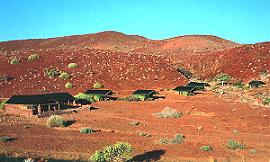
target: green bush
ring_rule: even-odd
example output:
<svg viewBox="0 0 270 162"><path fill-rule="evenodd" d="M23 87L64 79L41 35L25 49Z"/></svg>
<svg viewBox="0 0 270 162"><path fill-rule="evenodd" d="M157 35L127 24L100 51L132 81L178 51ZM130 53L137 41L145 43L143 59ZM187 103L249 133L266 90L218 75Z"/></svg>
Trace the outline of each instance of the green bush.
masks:
<svg viewBox="0 0 270 162"><path fill-rule="evenodd" d="M244 149L246 146L240 142L238 141L236 141L232 139L231 139L227 141L226 146L227 148L233 150L240 149Z"/></svg>
<svg viewBox="0 0 270 162"><path fill-rule="evenodd" d="M62 72L59 77L60 78L64 80L69 79L71 77L67 74L69 73L63 72Z"/></svg>
<svg viewBox="0 0 270 162"><path fill-rule="evenodd" d="M64 118L60 117L62 116L57 115L53 115L49 117L46 122L46 126L50 128L53 127L65 127L65 122Z"/></svg>
<svg viewBox="0 0 270 162"><path fill-rule="evenodd" d="M250 154L256 154L257 152L257 150L255 149L251 149L249 150Z"/></svg>
<svg viewBox="0 0 270 162"><path fill-rule="evenodd" d="M89 101L91 103L95 102L95 101L92 96L87 94L81 93L78 94L74 96L76 99L83 99Z"/></svg>
<svg viewBox="0 0 270 162"><path fill-rule="evenodd" d="M97 151L91 156L89 160L95 162L106 162L119 161L123 162L128 161L132 159L132 148L130 144L126 142L117 142L117 143L111 146L108 146L104 148L101 150Z"/></svg>
<svg viewBox="0 0 270 162"><path fill-rule="evenodd" d="M69 82L68 81L65 85L66 88L72 88L73 86L73 84Z"/></svg>
<svg viewBox="0 0 270 162"><path fill-rule="evenodd" d="M270 97L266 98L263 100L263 104L268 105L266 104L270 104L270 98L268 98Z"/></svg>
<svg viewBox="0 0 270 162"><path fill-rule="evenodd" d="M16 58L14 58L10 60L10 64L19 64L20 61Z"/></svg>
<svg viewBox="0 0 270 162"><path fill-rule="evenodd" d="M70 63L69 65L68 63L68 68L75 68L79 66L75 63Z"/></svg>
<svg viewBox="0 0 270 162"><path fill-rule="evenodd" d="M2 75L0 75L0 81L5 81L6 82L11 80L13 78L11 76L4 74Z"/></svg>
<svg viewBox="0 0 270 162"><path fill-rule="evenodd" d="M80 133L87 134L94 133L96 131L91 128L82 128L80 131Z"/></svg>
<svg viewBox="0 0 270 162"><path fill-rule="evenodd" d="M15 140L17 138L7 136L3 136L1 137L0 138L0 142L7 142Z"/></svg>
<svg viewBox="0 0 270 162"><path fill-rule="evenodd" d="M185 136L181 134L176 134L175 136L171 141L172 144L179 144L183 143Z"/></svg>
<svg viewBox="0 0 270 162"><path fill-rule="evenodd" d="M178 111L167 106L159 113L156 113L156 116L162 118L178 118L182 117L182 113L178 112L176 112Z"/></svg>
<svg viewBox="0 0 270 162"><path fill-rule="evenodd" d="M28 56L28 61L34 61L38 59L40 57L36 54L31 54L33 55Z"/></svg>
<svg viewBox="0 0 270 162"><path fill-rule="evenodd" d="M4 110L5 109L5 105L6 101L2 101L2 103L0 100L0 110Z"/></svg>
<svg viewBox="0 0 270 162"><path fill-rule="evenodd" d="M235 83L232 85L236 87L237 88L242 89L246 86L245 85L242 81L239 81Z"/></svg>
<svg viewBox="0 0 270 162"><path fill-rule="evenodd" d="M201 146L200 149L202 151L206 151L204 152L211 151L213 150L211 146L205 145L203 146Z"/></svg>
<svg viewBox="0 0 270 162"><path fill-rule="evenodd" d="M93 86L94 89L98 89L103 88L103 85L100 83L96 82Z"/></svg>
<svg viewBox="0 0 270 162"><path fill-rule="evenodd" d="M45 71L45 75L51 78L55 77L61 74L60 73L58 70L54 69L46 69Z"/></svg>
<svg viewBox="0 0 270 162"><path fill-rule="evenodd" d="M137 126L141 123L137 121L134 121L129 124L133 126Z"/></svg>

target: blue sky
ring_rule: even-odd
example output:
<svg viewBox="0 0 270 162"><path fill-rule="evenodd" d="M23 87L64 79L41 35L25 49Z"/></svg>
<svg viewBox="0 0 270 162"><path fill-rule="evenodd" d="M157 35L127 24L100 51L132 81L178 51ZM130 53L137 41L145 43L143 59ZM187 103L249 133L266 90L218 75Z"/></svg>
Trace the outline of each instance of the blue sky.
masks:
<svg viewBox="0 0 270 162"><path fill-rule="evenodd" d="M110 30L122 32L128 34L137 34L152 39L161 39L190 34L209 34L214 35L241 43L253 43L266 41L270 41L270 0L0 0L0 14L1 18L0 25L0 41L24 39L37 38L45 38L70 35L84 34Z"/></svg>

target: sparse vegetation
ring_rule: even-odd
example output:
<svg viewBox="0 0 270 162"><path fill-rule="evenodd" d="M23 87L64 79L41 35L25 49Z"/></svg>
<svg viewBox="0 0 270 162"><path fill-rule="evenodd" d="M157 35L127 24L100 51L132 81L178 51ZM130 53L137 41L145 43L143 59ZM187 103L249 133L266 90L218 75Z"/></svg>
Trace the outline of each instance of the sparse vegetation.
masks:
<svg viewBox="0 0 270 162"><path fill-rule="evenodd" d="M111 146L108 146L104 148L101 150L97 151L91 156L89 160L95 162L102 162L119 161L124 162L129 160L132 159L132 148L130 144L126 142L117 142L117 143Z"/></svg>
<svg viewBox="0 0 270 162"><path fill-rule="evenodd" d="M68 68L71 68L69 69L74 68L78 67L79 66L75 63L70 63L69 65L68 63Z"/></svg>
<svg viewBox="0 0 270 162"><path fill-rule="evenodd" d="M35 54L31 54L33 55L28 56L28 61L34 61L38 59L39 57L39 55Z"/></svg>
<svg viewBox="0 0 270 162"><path fill-rule="evenodd" d="M62 72L59 77L60 78L64 80L71 78L70 77L68 73L64 72Z"/></svg>
<svg viewBox="0 0 270 162"><path fill-rule="evenodd" d="M0 81L2 81L6 82L11 80L13 78L11 76L4 74L2 75L0 75Z"/></svg>
<svg viewBox="0 0 270 162"><path fill-rule="evenodd" d="M3 136L1 137L0 138L0 142L7 142L15 140L17 138L7 136Z"/></svg>
<svg viewBox="0 0 270 162"><path fill-rule="evenodd" d="M51 78L55 77L60 75L60 72L58 70L54 69L46 69L45 71L45 75Z"/></svg>
<svg viewBox="0 0 270 162"><path fill-rule="evenodd" d="M217 82L223 86L225 82L226 83L227 83L233 78L228 74L224 73L220 73L218 74L214 77L213 81Z"/></svg>
<svg viewBox="0 0 270 162"><path fill-rule="evenodd" d="M80 131L80 133L86 134L90 134L95 132L96 131L91 128L82 128Z"/></svg>
<svg viewBox="0 0 270 162"><path fill-rule="evenodd" d="M180 144L184 142L184 140L185 136L182 134L176 134L174 138L172 139L160 139L159 142L161 144Z"/></svg>
<svg viewBox="0 0 270 162"><path fill-rule="evenodd" d="M7 101L3 101L1 102L0 100L0 110L4 110L5 108L5 102Z"/></svg>
<svg viewBox="0 0 270 162"><path fill-rule="evenodd" d="M211 151L213 150L211 146L205 145L203 146L201 146L200 149L202 151L206 151L204 152Z"/></svg>
<svg viewBox="0 0 270 162"><path fill-rule="evenodd" d="M58 115L53 115L49 117L46 122L46 126L50 128L55 127L65 127L65 122L64 118Z"/></svg>
<svg viewBox="0 0 270 162"><path fill-rule="evenodd" d="M263 100L263 104L268 105L270 104L270 97L268 97Z"/></svg>
<svg viewBox="0 0 270 162"><path fill-rule="evenodd" d="M255 149L251 149L249 150L250 154L256 154L257 152L257 150Z"/></svg>
<svg viewBox="0 0 270 162"><path fill-rule="evenodd" d="M89 101L91 103L95 102L95 101L92 96L84 93L80 93L74 96L76 99L83 99Z"/></svg>
<svg viewBox="0 0 270 162"><path fill-rule="evenodd" d="M162 118L178 118L182 117L183 114L174 109L171 108L167 106L159 113L156 113L156 116Z"/></svg>
<svg viewBox="0 0 270 162"><path fill-rule="evenodd" d="M240 142L232 139L231 139L227 141L226 146L227 148L233 150L240 149L244 149L246 146Z"/></svg>
<svg viewBox="0 0 270 162"><path fill-rule="evenodd" d="M20 63L19 59L15 58L14 58L10 60L10 64L19 64Z"/></svg>
<svg viewBox="0 0 270 162"><path fill-rule="evenodd" d="M234 83L233 86L237 88L242 89L246 86L245 85L242 81L238 81Z"/></svg>
<svg viewBox="0 0 270 162"><path fill-rule="evenodd" d="M183 143L185 136L181 134L176 134L175 136L171 141L172 144L179 144Z"/></svg>
<svg viewBox="0 0 270 162"><path fill-rule="evenodd" d="M103 85L100 83L96 82L93 86L94 89L98 89L103 88Z"/></svg>
<svg viewBox="0 0 270 162"><path fill-rule="evenodd" d="M137 121L134 121L129 124L133 126L137 126L141 123Z"/></svg>
<svg viewBox="0 0 270 162"><path fill-rule="evenodd" d="M73 86L73 84L69 82L68 81L65 85L66 88L72 88Z"/></svg>

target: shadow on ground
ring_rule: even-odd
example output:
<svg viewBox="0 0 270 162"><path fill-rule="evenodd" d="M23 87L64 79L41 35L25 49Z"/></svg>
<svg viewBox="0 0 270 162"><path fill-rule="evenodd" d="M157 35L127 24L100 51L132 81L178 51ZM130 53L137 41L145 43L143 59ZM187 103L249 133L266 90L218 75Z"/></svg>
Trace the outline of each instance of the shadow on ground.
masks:
<svg viewBox="0 0 270 162"><path fill-rule="evenodd" d="M26 158L22 157L13 157L4 155L0 155L0 162L24 162ZM72 160L63 160L49 159L48 162L82 162L84 161ZM35 160L34 158L35 162L40 160L41 161L40 159L35 158Z"/></svg>
<svg viewBox="0 0 270 162"><path fill-rule="evenodd" d="M131 161L136 162L145 162L156 161L161 159L161 155L165 154L165 150L151 150L153 151L146 152L143 154L138 155L134 157Z"/></svg>

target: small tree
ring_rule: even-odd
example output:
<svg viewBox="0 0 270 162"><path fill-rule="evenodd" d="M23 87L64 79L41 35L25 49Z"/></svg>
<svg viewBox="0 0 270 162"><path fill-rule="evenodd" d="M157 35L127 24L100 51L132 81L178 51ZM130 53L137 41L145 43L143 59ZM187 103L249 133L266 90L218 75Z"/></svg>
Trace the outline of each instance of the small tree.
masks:
<svg viewBox="0 0 270 162"><path fill-rule="evenodd" d="M220 82L222 85L223 87L224 83L225 83L229 82L232 78L229 74L224 73L220 73L216 75L214 79L214 81Z"/></svg>
<svg viewBox="0 0 270 162"><path fill-rule="evenodd" d="M95 102L95 101L92 96L84 93L80 93L74 96L76 99L83 99L89 101L91 103Z"/></svg>
<svg viewBox="0 0 270 162"><path fill-rule="evenodd" d="M5 109L5 105L6 101L2 101L2 103L0 100L0 110L1 110Z"/></svg>
<svg viewBox="0 0 270 162"><path fill-rule="evenodd" d="M103 85L100 83L96 82L93 86L94 89L98 89L103 88Z"/></svg>
<svg viewBox="0 0 270 162"><path fill-rule="evenodd" d="M129 160L132 159L132 148L130 144L126 142L117 142L117 143L111 146L106 146L108 147L103 148L103 150L96 151L90 158L89 160L91 161L98 162L108 162L115 161L124 162Z"/></svg>

